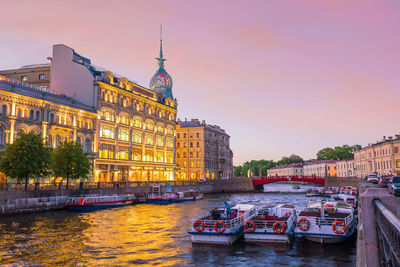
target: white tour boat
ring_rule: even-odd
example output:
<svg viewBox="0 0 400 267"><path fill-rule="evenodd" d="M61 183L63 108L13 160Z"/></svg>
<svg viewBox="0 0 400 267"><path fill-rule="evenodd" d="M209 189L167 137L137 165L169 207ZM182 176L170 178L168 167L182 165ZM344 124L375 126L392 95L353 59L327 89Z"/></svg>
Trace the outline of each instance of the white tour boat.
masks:
<svg viewBox="0 0 400 267"><path fill-rule="evenodd" d="M321 196L322 192L322 188L309 188L311 189L307 189L306 192L306 196L309 197Z"/></svg>
<svg viewBox="0 0 400 267"><path fill-rule="evenodd" d="M344 186L346 187L340 187L339 193L342 194L346 194L357 195L358 188L356 187L348 186Z"/></svg>
<svg viewBox="0 0 400 267"><path fill-rule="evenodd" d="M333 194L335 195L331 195L331 198L336 201L339 202L343 202L348 204L354 208L356 211L358 203L357 202L357 197L355 195L347 194Z"/></svg>
<svg viewBox="0 0 400 267"><path fill-rule="evenodd" d="M213 244L217 244L230 245L243 236L243 232L242 230L244 222L256 213L255 205L243 204L237 204L231 208L231 213L228 217L224 208L216 209L193 219L191 231L189 233L192 237L192 243Z"/></svg>
<svg viewBox="0 0 400 267"><path fill-rule="evenodd" d="M69 210L80 211L89 211L103 209L118 207L123 206L130 205L136 202L136 198L134 194L127 195L90 195L86 196L70 197L67 202L66 205Z"/></svg>
<svg viewBox="0 0 400 267"><path fill-rule="evenodd" d="M246 242L278 243L290 243L293 235L293 231L296 223L296 211L294 206L283 204L273 206L269 206L258 209L256 214L244 223L244 238Z"/></svg>
<svg viewBox="0 0 400 267"><path fill-rule="evenodd" d="M334 201L317 201L311 203L303 210L297 214L297 222L295 230L295 235L300 235L309 240L323 244L338 243L343 241L352 235L356 227L356 221L353 212L353 208L349 205L345 203Z"/></svg>

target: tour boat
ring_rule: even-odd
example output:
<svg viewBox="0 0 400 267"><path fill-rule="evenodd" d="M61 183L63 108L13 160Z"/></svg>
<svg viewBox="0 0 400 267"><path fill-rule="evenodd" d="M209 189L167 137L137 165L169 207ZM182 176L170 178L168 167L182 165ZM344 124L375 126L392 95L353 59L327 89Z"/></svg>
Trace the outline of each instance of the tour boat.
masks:
<svg viewBox="0 0 400 267"><path fill-rule="evenodd" d="M332 199L338 202L343 202L348 204L353 207L356 212L357 208L357 197L353 195L347 194L334 194L330 196Z"/></svg>
<svg viewBox="0 0 400 267"><path fill-rule="evenodd" d="M312 202L303 210L297 214L297 222L295 230L295 235L299 235L311 241L323 244L339 243L351 236L354 232L356 227L356 221L353 212L353 208L346 203L334 201L324 201L320 201Z"/></svg>
<svg viewBox="0 0 400 267"><path fill-rule="evenodd" d="M336 187L328 187L324 189L323 194L325 196L330 196L334 194L338 193L338 188Z"/></svg>
<svg viewBox="0 0 400 267"><path fill-rule="evenodd" d="M257 210L256 214L249 218L244 224L244 238L246 242L279 243L290 243L293 236L293 233L296 222L296 211L293 205L280 204L279 205L269 206L258 209Z"/></svg>
<svg viewBox="0 0 400 267"><path fill-rule="evenodd" d="M147 203L154 204L166 204L183 202L188 201L192 201L199 200L203 198L203 194L198 192L192 191L187 191L183 192L175 192L177 193L170 192L159 195L152 195L154 194L149 195L147 199Z"/></svg>
<svg viewBox="0 0 400 267"><path fill-rule="evenodd" d="M243 236L243 228L244 222L249 220L249 218L255 214L256 210L254 205L244 204L237 204L231 208L231 213L228 217L224 208L216 209L193 219L191 231L188 232L191 234L192 243L199 244L215 244L230 245Z"/></svg>
<svg viewBox="0 0 400 267"><path fill-rule="evenodd" d="M135 195L131 194L127 195L97 195L77 197L70 197L67 202L66 206L67 206L69 210L82 211L89 211L117 207L133 204L136 200Z"/></svg>
<svg viewBox="0 0 400 267"><path fill-rule="evenodd" d="M306 196L309 197L321 196L321 188L311 188L307 190L306 191Z"/></svg>
<svg viewBox="0 0 400 267"><path fill-rule="evenodd" d="M346 194L357 195L357 187L347 186L343 187L341 187L339 193L342 194Z"/></svg>

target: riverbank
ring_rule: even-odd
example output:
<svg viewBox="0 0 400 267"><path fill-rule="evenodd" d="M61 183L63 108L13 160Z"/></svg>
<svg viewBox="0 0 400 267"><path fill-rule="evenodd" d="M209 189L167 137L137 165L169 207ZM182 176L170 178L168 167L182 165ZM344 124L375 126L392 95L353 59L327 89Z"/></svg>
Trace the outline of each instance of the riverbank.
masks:
<svg viewBox="0 0 400 267"><path fill-rule="evenodd" d="M53 190L37 190L15 191L0 191L0 214L6 215L11 214L60 209L65 207L68 197L75 196L83 196L96 194L103 195L120 195L136 193L151 193L152 184L159 182L129 182L125 183L115 183L113 187L108 187L86 188L83 184L81 188L67 189L62 188ZM253 185L251 179L245 178L236 178L227 180L217 180L210 183L196 183L190 184L170 182L172 191L175 192L192 190L207 194L216 193L225 193L248 192L254 191ZM168 182L161 182L165 184Z"/></svg>

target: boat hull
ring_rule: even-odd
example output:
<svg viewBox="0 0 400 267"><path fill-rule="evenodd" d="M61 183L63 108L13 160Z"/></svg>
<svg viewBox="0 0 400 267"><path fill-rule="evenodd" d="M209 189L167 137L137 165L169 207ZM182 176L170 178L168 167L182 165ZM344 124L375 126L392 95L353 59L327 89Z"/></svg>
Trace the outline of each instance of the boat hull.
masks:
<svg viewBox="0 0 400 267"><path fill-rule="evenodd" d="M123 202L107 203L92 204L78 205L69 205L67 206L69 210L74 211L91 211L105 209L120 207L133 204L134 202L134 200L128 200Z"/></svg>
<svg viewBox="0 0 400 267"><path fill-rule="evenodd" d="M163 205L170 204L171 202L171 200L169 199L148 199L147 202L149 204L156 204Z"/></svg>
<svg viewBox="0 0 400 267"><path fill-rule="evenodd" d="M228 245L232 245L232 244L243 236L243 234L241 230L240 230L233 233L222 233L220 234L211 232L211 233L188 232L192 235L191 239L193 244L211 244Z"/></svg>
<svg viewBox="0 0 400 267"><path fill-rule="evenodd" d="M271 233L265 232L267 233L261 232L254 232L252 233L244 233L244 236L245 242L252 243L275 243L290 244L293 235L291 234L286 233L282 234Z"/></svg>
<svg viewBox="0 0 400 267"><path fill-rule="evenodd" d="M357 224L353 224L348 231L344 234L329 234L315 233L299 232L295 233L298 234L304 238L310 241L319 243L324 244L332 244L339 243L344 241L351 236L352 236L355 230Z"/></svg>

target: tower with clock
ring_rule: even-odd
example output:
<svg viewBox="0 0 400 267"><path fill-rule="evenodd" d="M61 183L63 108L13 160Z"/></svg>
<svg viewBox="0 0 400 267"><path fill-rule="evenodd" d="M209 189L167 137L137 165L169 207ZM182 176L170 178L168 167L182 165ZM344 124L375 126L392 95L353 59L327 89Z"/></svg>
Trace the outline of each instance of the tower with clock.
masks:
<svg viewBox="0 0 400 267"><path fill-rule="evenodd" d="M161 94L166 101L166 102L170 102L170 101L173 102L174 100L172 92L172 80L171 76L167 73L164 66L164 62L167 60L163 58L162 41L162 32L161 30L160 43L160 54L158 58L157 57L159 67L157 71L153 76L151 79L150 84L150 89ZM171 100L167 101L167 98L171 98L169 99Z"/></svg>

